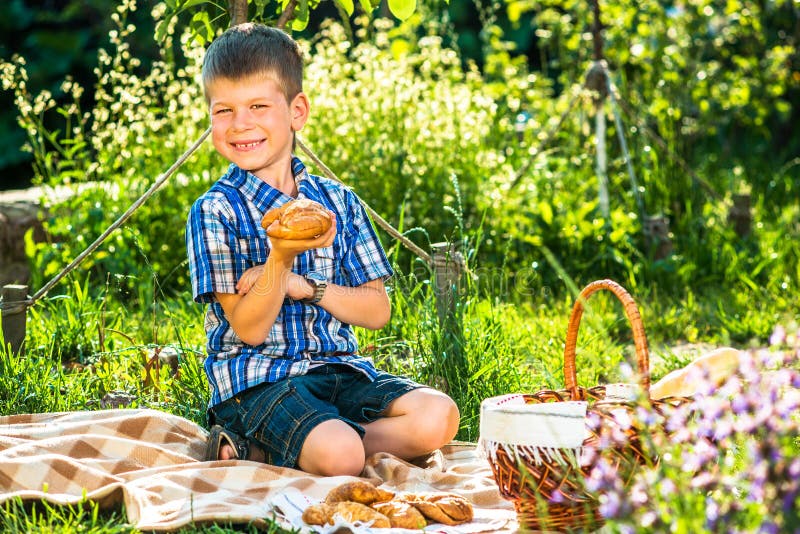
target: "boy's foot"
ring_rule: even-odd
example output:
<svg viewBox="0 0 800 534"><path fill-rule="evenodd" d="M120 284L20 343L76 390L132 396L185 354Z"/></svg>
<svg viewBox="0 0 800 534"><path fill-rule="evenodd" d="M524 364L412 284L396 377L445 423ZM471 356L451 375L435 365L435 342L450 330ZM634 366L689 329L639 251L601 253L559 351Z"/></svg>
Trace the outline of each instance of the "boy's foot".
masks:
<svg viewBox="0 0 800 534"><path fill-rule="evenodd" d="M253 461L265 462L265 456L263 451L249 440L219 425L215 425L211 427L205 455L205 461L225 460L234 459L245 459Z"/></svg>

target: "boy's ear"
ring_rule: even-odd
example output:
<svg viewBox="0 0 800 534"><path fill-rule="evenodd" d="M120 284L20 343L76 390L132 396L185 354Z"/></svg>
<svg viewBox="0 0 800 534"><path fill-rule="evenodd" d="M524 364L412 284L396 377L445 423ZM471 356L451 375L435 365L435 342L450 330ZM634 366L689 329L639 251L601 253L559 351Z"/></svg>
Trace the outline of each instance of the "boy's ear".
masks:
<svg viewBox="0 0 800 534"><path fill-rule="evenodd" d="M308 98L303 92L299 92L294 98L290 104L290 111L292 119L292 127L294 131L298 131L302 129L309 116L310 110L310 103Z"/></svg>

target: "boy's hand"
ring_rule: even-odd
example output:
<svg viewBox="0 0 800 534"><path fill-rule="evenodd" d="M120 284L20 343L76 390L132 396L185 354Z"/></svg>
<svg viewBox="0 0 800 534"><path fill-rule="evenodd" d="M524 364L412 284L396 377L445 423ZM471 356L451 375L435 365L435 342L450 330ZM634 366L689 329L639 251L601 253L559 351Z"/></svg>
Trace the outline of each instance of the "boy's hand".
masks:
<svg viewBox="0 0 800 534"><path fill-rule="evenodd" d="M273 237L269 237L271 246L270 255L274 255L277 259L291 264L296 256L304 251L319 248L325 248L332 245L336 232L336 220L333 212L330 211L333 223L327 232L315 238L298 240L292 239L281 239ZM272 225L278 224L276 220Z"/></svg>
<svg viewBox="0 0 800 534"><path fill-rule="evenodd" d="M270 239L271 246L270 255L282 260L290 267L297 255L307 250L332 246L336 231L335 217L331 211L333 223L326 233L316 238L301 240L280 239L272 237ZM286 295L293 299L298 300L308 297L309 285L302 276L290 272L286 290ZM251 291L264 271L264 265L259 265L246 270L238 281L236 287L238 294L243 295Z"/></svg>
<svg viewBox="0 0 800 534"><path fill-rule="evenodd" d="M248 293L253 286L257 281L259 276L263 273L264 269L263 264L247 269L237 283L236 288L237 292L242 295Z"/></svg>
<svg viewBox="0 0 800 534"><path fill-rule="evenodd" d="M292 272L288 275L286 296L295 300L301 300L310 296L309 285L303 276L297 274ZM248 269L242 276L237 283L236 287L238 294L243 295L251 291L258 291L258 279L264 270L264 265L259 265Z"/></svg>

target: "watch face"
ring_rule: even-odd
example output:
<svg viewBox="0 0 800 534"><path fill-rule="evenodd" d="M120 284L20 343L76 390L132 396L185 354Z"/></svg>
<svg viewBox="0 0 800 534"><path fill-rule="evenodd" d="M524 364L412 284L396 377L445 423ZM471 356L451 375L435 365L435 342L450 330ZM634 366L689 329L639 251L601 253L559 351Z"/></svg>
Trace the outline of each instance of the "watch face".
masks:
<svg viewBox="0 0 800 534"><path fill-rule="evenodd" d="M311 271L304 277L314 288L314 292L311 298L307 299L304 299L304 302L316 303L323 297L327 284L327 279L320 273Z"/></svg>
<svg viewBox="0 0 800 534"><path fill-rule="evenodd" d="M312 280L316 282L327 282L326 278L323 274L316 271L311 271L306 274L305 278Z"/></svg>

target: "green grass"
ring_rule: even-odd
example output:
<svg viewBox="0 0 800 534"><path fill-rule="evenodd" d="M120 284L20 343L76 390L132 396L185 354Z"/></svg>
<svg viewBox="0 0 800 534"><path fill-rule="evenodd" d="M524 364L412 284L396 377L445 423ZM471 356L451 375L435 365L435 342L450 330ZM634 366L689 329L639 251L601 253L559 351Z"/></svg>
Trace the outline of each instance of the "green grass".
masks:
<svg viewBox="0 0 800 534"><path fill-rule="evenodd" d="M124 392L133 400L130 406L165 410L204 425L208 391L202 365L204 339L202 306L191 304L188 295L181 298L153 297L159 291L142 291L147 299L123 299L105 286L93 289L89 281L65 283L62 294L49 297L29 310L27 350L23 357L0 352L0 414L101 409L109 392ZM478 438L479 404L485 398L511 392L528 392L563 386L563 343L573 298L567 289L545 298L514 302L515 295L488 296L466 279L452 314L440 321L429 281L399 274L392 283L393 320L381 331L356 330L365 353L371 355L381 368L408 375L450 393L463 413L458 439L473 441ZM701 297L690 291L676 297L660 294L634 294L649 336L654 379L687 362L692 355L671 350L679 342L703 342L709 345L727 344L736 338L752 344L765 344L762 335L786 310L766 307L760 314L742 298L720 292ZM630 330L619 302L608 292L600 292L589 298L580 327L576 356L579 384L590 385L624 380L623 363L634 354ZM99 512L93 504L74 508L10 503L3 508L1 527L10 532L136 532L125 522L123 509ZM156 350L166 347L178 353L178 373L174 375L168 366L152 366ZM240 527L215 526L184 532L233 532Z"/></svg>

